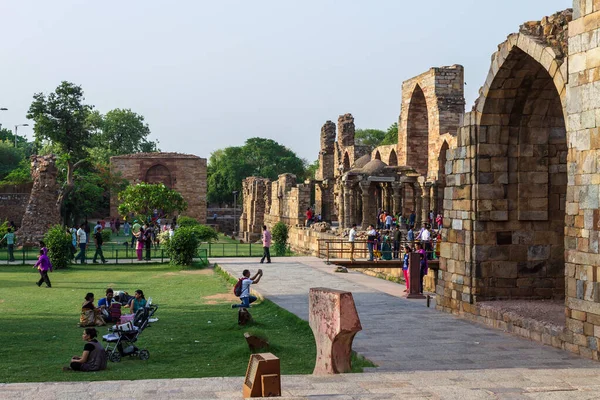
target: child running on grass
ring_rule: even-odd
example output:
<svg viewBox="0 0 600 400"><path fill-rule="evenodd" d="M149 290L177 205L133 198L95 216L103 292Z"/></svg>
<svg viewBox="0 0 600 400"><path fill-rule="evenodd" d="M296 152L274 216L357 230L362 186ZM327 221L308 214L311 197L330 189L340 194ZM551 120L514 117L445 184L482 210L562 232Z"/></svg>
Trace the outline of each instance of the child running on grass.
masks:
<svg viewBox="0 0 600 400"><path fill-rule="evenodd" d="M38 260L33 268L37 268L41 276L39 281L36 283L39 288L44 281L49 289L51 287L51 283L48 276L48 271L52 271L53 269L52 265L43 247L40 251L40 254Z"/></svg>

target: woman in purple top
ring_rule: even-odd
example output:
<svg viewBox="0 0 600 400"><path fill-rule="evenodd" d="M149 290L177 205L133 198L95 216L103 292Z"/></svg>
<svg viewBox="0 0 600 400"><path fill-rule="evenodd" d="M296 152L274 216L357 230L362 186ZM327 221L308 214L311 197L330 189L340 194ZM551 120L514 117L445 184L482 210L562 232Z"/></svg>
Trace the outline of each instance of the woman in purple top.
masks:
<svg viewBox="0 0 600 400"><path fill-rule="evenodd" d="M46 256L47 249L44 248L40 250L40 254L38 260L33 268L37 268L41 276L39 281L36 283L39 288L44 281L49 289L52 286L48 276L48 272L53 270L51 263L47 255Z"/></svg>

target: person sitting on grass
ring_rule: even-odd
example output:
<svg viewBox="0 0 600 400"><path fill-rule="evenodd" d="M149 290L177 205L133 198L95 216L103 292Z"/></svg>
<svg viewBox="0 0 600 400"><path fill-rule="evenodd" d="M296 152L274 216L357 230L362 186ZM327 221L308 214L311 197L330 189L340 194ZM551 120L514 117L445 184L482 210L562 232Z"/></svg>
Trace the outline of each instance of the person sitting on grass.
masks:
<svg viewBox="0 0 600 400"><path fill-rule="evenodd" d="M250 285L254 283L254 284L258 284L264 272L260 268L258 271L254 276L255 277L250 278L250 271L246 269L243 272L242 288L240 296L241 304L233 304L231 308L249 308L251 303L255 302L258 298L250 294Z"/></svg>
<svg viewBox="0 0 600 400"><path fill-rule="evenodd" d="M103 319L107 322L114 322L118 321L121 311L120 312L121 304L117 302L114 298L114 292L112 288L108 288L106 291L106 297L99 300L98 303L98 308L101 310ZM118 312L113 308L118 307ZM118 317L114 315L118 313Z"/></svg>
<svg viewBox="0 0 600 400"><path fill-rule="evenodd" d="M139 289L135 291L135 293L134 297L125 308L126 307L130 308L130 313L134 315L137 311L137 310L141 309L146 306L146 300L144 294L142 290Z"/></svg>
<svg viewBox="0 0 600 400"><path fill-rule="evenodd" d="M87 293L85 297L85 301L83 302L81 311L80 320L80 327L95 326L101 326L105 325L105 323L101 316L101 310L95 307L94 302L94 293Z"/></svg>
<svg viewBox="0 0 600 400"><path fill-rule="evenodd" d="M81 371L86 372L104 370L107 366L107 356L101 344L96 340L97 332L95 328L86 328L82 334L82 338L86 343L81 357L77 356L72 357L71 361L69 366L63 367L63 371Z"/></svg>

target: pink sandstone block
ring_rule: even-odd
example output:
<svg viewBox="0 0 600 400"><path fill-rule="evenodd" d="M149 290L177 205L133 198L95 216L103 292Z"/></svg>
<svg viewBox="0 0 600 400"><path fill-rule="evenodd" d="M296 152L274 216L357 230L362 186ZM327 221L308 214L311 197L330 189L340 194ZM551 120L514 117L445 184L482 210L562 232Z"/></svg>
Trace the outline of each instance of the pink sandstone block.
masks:
<svg viewBox="0 0 600 400"><path fill-rule="evenodd" d="M328 288L311 288L309 294L309 323L315 337L317 352L315 367L313 373L319 375L351 372L351 358L353 338L362 328L353 298L352 293Z"/></svg>

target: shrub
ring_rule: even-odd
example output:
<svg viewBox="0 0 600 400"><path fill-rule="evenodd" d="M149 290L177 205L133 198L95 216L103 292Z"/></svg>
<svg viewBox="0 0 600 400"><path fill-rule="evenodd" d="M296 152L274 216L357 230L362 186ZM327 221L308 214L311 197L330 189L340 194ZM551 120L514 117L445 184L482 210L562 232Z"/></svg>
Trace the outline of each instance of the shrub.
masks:
<svg viewBox="0 0 600 400"><path fill-rule="evenodd" d="M210 242L218 240L218 234L216 230L209 226L205 225L199 225L192 227L192 228L200 241L203 242Z"/></svg>
<svg viewBox="0 0 600 400"><path fill-rule="evenodd" d="M8 221L4 221L1 225L0 223L0 238L1 240L8 231ZM7 247L7 241L5 240L0 243L0 248L4 248Z"/></svg>
<svg viewBox="0 0 600 400"><path fill-rule="evenodd" d="M196 226L200 225L200 222L199 222L195 219L191 217L184 216L180 216L177 220L177 225L180 227L187 227Z"/></svg>
<svg viewBox="0 0 600 400"><path fill-rule="evenodd" d="M288 230L288 226L284 223L280 221L273 226L272 233L272 238L274 242L274 248L276 256L285 256L287 248L287 242L289 235Z"/></svg>
<svg viewBox="0 0 600 400"><path fill-rule="evenodd" d="M66 268L68 265L72 257L72 252L71 235L67 233L61 225L53 225L44 236L44 241L49 251L48 255L52 264L54 269Z"/></svg>
<svg viewBox="0 0 600 400"><path fill-rule="evenodd" d="M106 243L110 241L112 232L111 233L111 229L104 229L101 231L103 242L104 243Z"/></svg>
<svg viewBox="0 0 600 400"><path fill-rule="evenodd" d="M187 266L192 264L193 260L196 255L200 240L192 227L181 227L175 230L174 236L165 242L166 249L170 259L170 263L176 265L183 265Z"/></svg>

